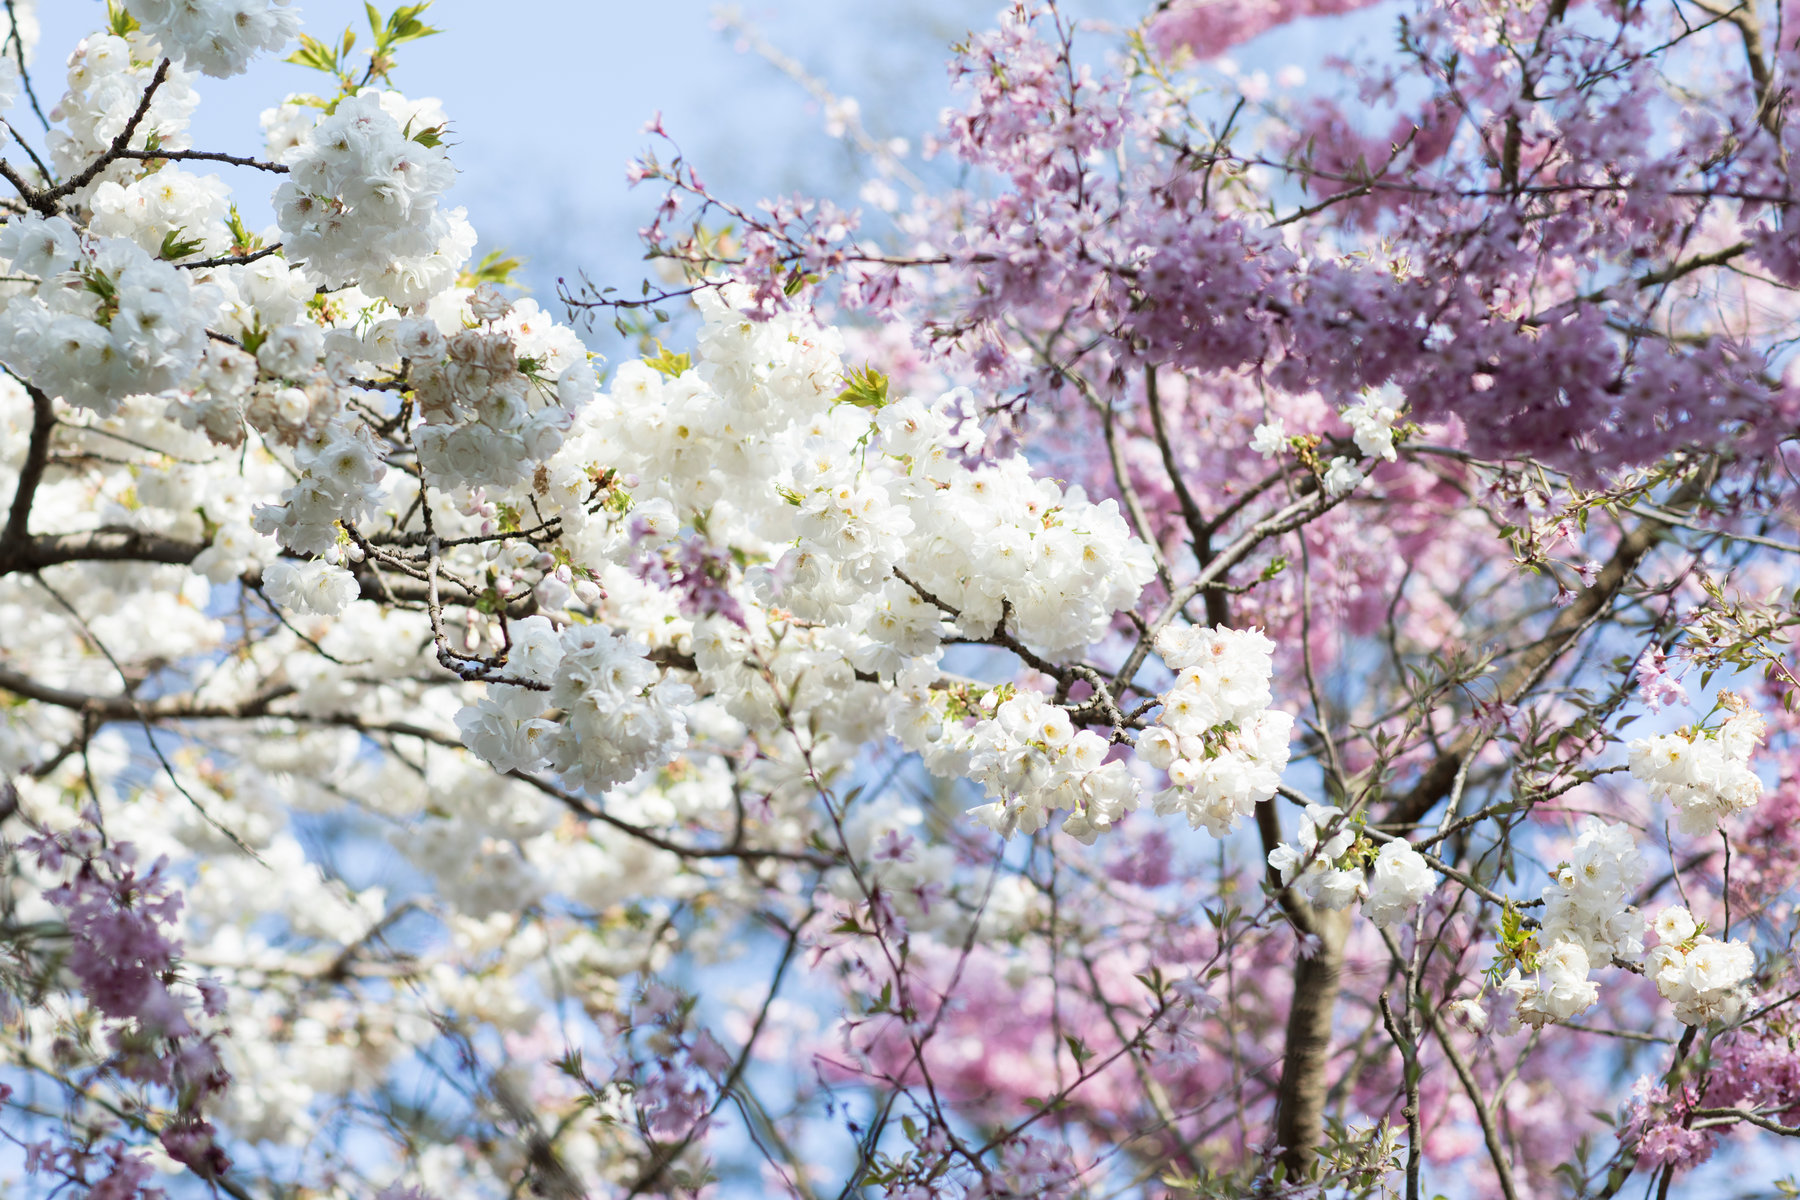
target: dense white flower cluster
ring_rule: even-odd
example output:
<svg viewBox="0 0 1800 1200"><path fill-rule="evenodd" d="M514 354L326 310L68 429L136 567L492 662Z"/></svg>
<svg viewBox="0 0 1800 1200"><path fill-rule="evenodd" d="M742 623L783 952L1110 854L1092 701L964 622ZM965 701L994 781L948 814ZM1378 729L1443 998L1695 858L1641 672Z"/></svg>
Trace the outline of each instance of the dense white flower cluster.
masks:
<svg viewBox="0 0 1800 1200"><path fill-rule="evenodd" d="M263 572L263 585L269 597L285 607L301 613L335 615L358 597L359 589L354 574L340 567L318 560L306 561L280 560L270 564Z"/></svg>
<svg viewBox="0 0 1800 1200"><path fill-rule="evenodd" d="M1628 746L1630 773L1650 786L1652 797L1666 797L1675 808L1679 829L1692 836L1715 832L1722 821L1758 803L1764 786L1749 763L1766 730L1762 716L1731 692L1720 697L1731 713L1716 731L1691 729L1634 740Z"/></svg>
<svg viewBox="0 0 1800 1200"><path fill-rule="evenodd" d="M300 445L294 456L300 479L282 492L279 503L256 508L252 523L258 532L275 536L285 548L300 554L322 554L340 543L339 521L355 521L378 509L386 495L381 485L387 469L373 435L366 425L333 419L316 442Z"/></svg>
<svg viewBox="0 0 1800 1200"><path fill-rule="evenodd" d="M68 59L67 91L49 113L54 124L46 135L51 165L62 177L73 175L105 151L126 128L163 54L160 46L141 31L125 37L98 33L83 40ZM130 149L143 150L153 141L160 149L188 150L187 127L199 99L192 88L192 75L180 65L172 65L128 143ZM114 163L97 178L99 182L125 180L137 174L135 163Z"/></svg>
<svg viewBox="0 0 1800 1200"><path fill-rule="evenodd" d="M1403 920L1437 888L1437 875L1425 858L1405 840L1394 840L1382 845L1374 861L1368 885L1368 895L1362 907L1362 912L1379 926L1388 926Z"/></svg>
<svg viewBox="0 0 1800 1200"><path fill-rule="evenodd" d="M1661 995L1673 1003L1677 1019L1695 1027L1715 1021L1731 1022L1741 1015L1747 999L1744 985L1755 971L1755 953L1748 944L1735 940L1722 942L1704 933L1684 906L1672 906L1659 912L1652 924L1660 943L1649 951L1646 966Z"/></svg>
<svg viewBox="0 0 1800 1200"><path fill-rule="evenodd" d="M515 623L509 667L523 683L495 684L477 705L461 710L456 719L466 746L501 772L536 770L548 766L575 787L603 792L671 759L688 744L688 724L681 707L693 698L690 687L665 676L648 658L645 644L595 625L573 625L559 635L547 617L531 616Z"/></svg>
<svg viewBox="0 0 1800 1200"><path fill-rule="evenodd" d="M515 306L498 301L485 306L491 315L476 328L455 331L447 338L430 319L398 321L382 334L391 336L408 365L421 423L413 432L421 463L440 486L509 487L532 475L537 465L557 453L577 411L593 398L594 378L585 351L570 331L543 318L530 300Z"/></svg>
<svg viewBox="0 0 1800 1200"><path fill-rule="evenodd" d="M1114 499L1091 503L1079 487L1062 488L1053 480L1035 477L1021 455L969 469L949 456L943 448L952 445L950 414L959 399L953 395L929 408L916 401L894 405L878 422L887 454L907 461L906 479L897 485L916 531L908 543L905 567L909 578L957 613L956 624L969 636L984 637L1000 625L1004 611L1010 611L1009 631L1054 661L1074 656L1106 633L1116 612L1131 605L1155 572L1148 548L1131 535Z"/></svg>
<svg viewBox="0 0 1800 1200"><path fill-rule="evenodd" d="M762 738L804 719L815 763L891 727L937 773L976 779L996 800L977 815L1005 832L1038 828L1056 811L1070 832L1089 839L1137 804L1137 781L1105 735L1076 727L1071 710L1028 691L984 709L967 707L939 677L945 641L1006 635L1051 660L1072 656L1108 633L1116 610L1133 602L1153 571L1148 549L1130 536L1114 502L1091 503L1081 491L1035 478L1021 456L982 461L970 396L956 390L935 400L853 401L834 332L792 314L752 322L733 309L731 291L702 294L698 361L667 353L616 368L608 392L589 404L558 401L573 416L561 447L530 477L530 510L556 523L574 570L538 589L555 607L605 591L608 612L628 613L644 645L692 655L700 693ZM773 795L800 802L799 779L773 781ZM434 471L430 408L421 459ZM517 356L543 358L545 374L559 366L519 341ZM471 483L466 472L441 479L444 487ZM400 330L400 353L423 335ZM487 335L471 330L461 336L473 348Z"/></svg>
<svg viewBox="0 0 1800 1200"><path fill-rule="evenodd" d="M1066 709L1046 703L1038 693L1021 691L998 703L991 719L980 720L968 736L966 776L982 785L994 802L972 809L969 815L1003 835L1029 834L1043 828L1052 812L1069 811L1061 829L1087 843L1139 804L1138 784L1123 761L1108 758L1110 747L1107 739L1090 730L1075 730Z"/></svg>
<svg viewBox="0 0 1800 1200"><path fill-rule="evenodd" d="M206 347L205 325L220 302L216 289L191 282L187 273L153 258L134 242L120 238L82 239L64 217L15 216L0 232L0 256L10 264L9 273L43 281L31 291L7 299L0 311L0 355L19 373L47 393L106 416L125 395L163 390L181 383L199 364Z"/></svg>
<svg viewBox="0 0 1800 1200"><path fill-rule="evenodd" d="M1539 1028L1546 1023L1568 1021L1591 1007L1598 999L1598 985L1589 979L1591 964L1586 951L1577 942L1559 939L1538 954L1532 978L1525 978L1515 966L1501 983L1501 990L1517 1000L1517 1020Z"/></svg>
<svg viewBox="0 0 1800 1200"><path fill-rule="evenodd" d="M274 203L289 259L300 261L329 288L355 282L365 291L405 308L419 305L448 288L473 247L474 236L460 209L445 212L437 202L454 180L454 169L435 135L440 128L419 126L418 109L392 93L367 90L344 100L285 155L290 177L275 192Z"/></svg>
<svg viewBox="0 0 1800 1200"><path fill-rule="evenodd" d="M1330 805L1308 804L1292 844L1282 843L1268 853L1267 862L1279 873L1282 883L1292 887L1306 901L1327 909L1341 909L1367 894L1361 856L1351 852L1358 834L1342 810Z"/></svg>
<svg viewBox="0 0 1800 1200"><path fill-rule="evenodd" d="M1273 644L1258 630L1169 626L1157 634L1155 649L1177 676L1173 687L1163 697L1158 723L1138 738L1137 755L1152 767L1168 772L1170 786L1156 797L1158 814L1183 813L1192 828L1204 827L1215 836L1224 836L1260 802L1273 798L1288 760L1293 719L1288 713L1270 708Z"/></svg>
<svg viewBox="0 0 1800 1200"><path fill-rule="evenodd" d="M88 231L99 236L130 238L151 255L158 255L166 245L189 250L177 260L224 255L232 244L227 222L230 211L230 191L216 175L196 176L172 162L143 177L123 183L107 180L96 185L89 203L91 214Z"/></svg>
<svg viewBox="0 0 1800 1200"><path fill-rule="evenodd" d="M1627 826L1587 818L1567 860L1553 872L1553 882L1543 889L1544 908L1542 938L1545 942L1570 941L1579 944L1592 962L1602 966L1616 960L1635 964L1643 955L1642 922L1630 902L1648 870Z"/></svg>
<svg viewBox="0 0 1800 1200"><path fill-rule="evenodd" d="M1553 882L1542 891L1545 907L1534 955L1525 956L1527 969L1536 963L1530 979L1515 964L1501 983L1502 990L1517 999L1519 1020L1535 1026L1569 1020L1598 1000L1598 985L1588 978L1593 967L1636 962L1643 956L1642 921L1629 901L1648 870L1627 826L1586 819L1567 860L1554 869Z"/></svg>
<svg viewBox="0 0 1800 1200"><path fill-rule="evenodd" d="M300 29L297 15L287 8L288 0L125 0L124 7L147 34L157 39L167 55L213 77L225 77L242 73L251 59L262 52L278 50Z"/></svg>

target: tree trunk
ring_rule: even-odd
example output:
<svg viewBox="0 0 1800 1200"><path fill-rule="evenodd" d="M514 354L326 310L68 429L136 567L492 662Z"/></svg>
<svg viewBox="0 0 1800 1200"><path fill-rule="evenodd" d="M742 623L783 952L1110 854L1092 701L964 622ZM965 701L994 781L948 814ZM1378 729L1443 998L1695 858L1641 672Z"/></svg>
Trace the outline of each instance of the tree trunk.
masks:
<svg viewBox="0 0 1800 1200"><path fill-rule="evenodd" d="M1281 1148L1279 1161L1286 1166L1288 1181L1304 1178L1315 1158L1322 1134L1334 1011L1339 991L1345 944L1351 920L1351 910L1331 911L1309 908L1311 931L1320 940L1315 954L1296 963L1294 989L1287 1025L1282 1075L1277 1098L1275 1140Z"/></svg>

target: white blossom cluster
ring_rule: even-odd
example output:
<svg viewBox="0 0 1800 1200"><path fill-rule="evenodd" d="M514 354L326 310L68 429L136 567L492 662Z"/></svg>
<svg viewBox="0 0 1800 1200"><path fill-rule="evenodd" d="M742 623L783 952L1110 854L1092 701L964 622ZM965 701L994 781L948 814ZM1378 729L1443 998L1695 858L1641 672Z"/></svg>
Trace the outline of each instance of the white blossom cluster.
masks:
<svg viewBox="0 0 1800 1200"><path fill-rule="evenodd" d="M1660 994L1674 1005L1676 1018L1693 1027L1716 1021L1731 1022L1741 1015L1747 1001L1745 983L1755 971L1755 953L1748 944L1737 940L1720 941L1704 933L1685 906L1671 906L1659 912L1651 925L1660 942L1648 952L1646 967Z"/></svg>
<svg viewBox="0 0 1800 1200"><path fill-rule="evenodd" d="M1402 838L1386 842L1374 856L1368 879L1364 877L1365 854L1358 848L1358 831L1335 806L1307 805L1293 844L1283 843L1268 853L1268 864L1278 872L1283 883L1292 887L1305 899L1324 908L1341 909L1362 898L1364 914L1379 926L1387 927L1402 921L1436 890L1438 879L1427 859Z"/></svg>
<svg viewBox="0 0 1800 1200"><path fill-rule="evenodd" d="M1647 867L1627 826L1589 818L1584 821L1568 858L1553 873L1553 882L1543 889L1542 939L1547 942L1570 941L1580 945L1593 963L1606 966L1615 959L1635 964L1643 956L1642 922L1630 900L1647 875Z"/></svg>
<svg viewBox="0 0 1800 1200"><path fill-rule="evenodd" d="M1046 703L1038 693L1021 691L998 703L991 718L978 722L969 739L967 777L981 784L993 801L969 811L973 818L1004 836L1033 833L1043 828L1052 812L1068 811L1061 828L1087 844L1139 804L1138 783L1122 760L1109 759L1109 741L1092 730L1075 730L1066 709Z"/></svg>
<svg viewBox="0 0 1800 1200"><path fill-rule="evenodd" d="M286 0L126 0L124 7L148 35L156 38L167 55L213 77L226 77L242 73L255 55L283 47L299 30L299 19Z"/></svg>
<svg viewBox="0 0 1800 1200"><path fill-rule="evenodd" d="M1351 428L1354 442L1365 456L1392 462L1398 457L1394 445L1393 424L1400 416L1400 408L1390 401L1392 388L1368 392L1354 405L1342 411L1341 416ZM1335 497L1347 494L1363 482L1366 472L1349 456L1335 456L1328 465L1321 481L1327 493Z"/></svg>
<svg viewBox="0 0 1800 1200"><path fill-rule="evenodd" d="M1568 859L1553 872L1553 882L1543 890L1544 908L1534 978L1526 978L1515 965L1500 986L1518 1001L1518 1019L1534 1026L1570 1020L1598 1000L1598 985L1588 978L1593 967L1637 962L1643 957L1642 921L1629 901L1648 871L1627 826L1585 819Z"/></svg>
<svg viewBox="0 0 1800 1200"><path fill-rule="evenodd" d="M354 575L350 571L322 560L283 560L271 562L263 572L263 585L269 597L290 610L306 614L336 615L359 596L359 588Z"/></svg>
<svg viewBox="0 0 1800 1200"><path fill-rule="evenodd" d="M1351 853L1358 834L1345 813L1333 805L1307 804L1292 843L1283 843L1268 852L1267 863L1278 872L1283 884L1292 887L1303 899L1324 909L1341 909L1368 894L1361 856Z"/></svg>
<svg viewBox="0 0 1800 1200"><path fill-rule="evenodd" d="M123 37L95 33L82 41L68 58L67 91L49 112L53 125L46 135L51 165L61 177L73 175L102 153L124 132L163 55L160 45L141 31ZM129 148L142 151L152 142L165 151L191 148L186 129L199 100L192 87L192 76L182 65L172 65L131 138ZM126 179L136 174L135 163L115 163L98 176L97 183Z"/></svg>
<svg viewBox="0 0 1800 1200"><path fill-rule="evenodd" d="M1666 797L1674 807L1680 831L1694 836L1715 832L1723 820L1751 808L1761 797L1763 784L1750 765L1750 758L1761 741L1766 727L1760 714L1729 692L1723 699L1731 713L1716 731L1691 729L1634 740L1628 745L1628 765L1632 776L1650 786L1652 797Z"/></svg>
<svg viewBox="0 0 1800 1200"><path fill-rule="evenodd" d="M215 175L192 175L173 162L139 179L122 182L107 179L96 185L89 201L91 215L87 230L94 235L132 239L150 255L159 255L165 245L191 247L189 254L176 256L176 262L193 257L223 256L230 249L231 239L227 224L231 205L229 188Z"/></svg>
<svg viewBox="0 0 1800 1200"><path fill-rule="evenodd" d="M1163 697L1157 724L1138 739L1137 755L1151 766L1167 772L1170 784L1154 801L1158 814L1183 813L1192 828L1204 827L1215 836L1225 836L1260 802L1273 798L1288 760L1293 719L1288 713L1270 708L1273 644L1260 631L1171 625L1158 632L1154 648L1177 676L1174 685Z"/></svg>
<svg viewBox="0 0 1800 1200"><path fill-rule="evenodd" d="M414 320L396 322L391 334L408 366L422 423L413 430L421 466L442 486L512 487L558 451L576 412L593 398L594 378L585 351L570 331L545 319L528 300L515 307L495 297L479 304L489 317L481 325L444 336L434 321Z"/></svg>
<svg viewBox="0 0 1800 1200"><path fill-rule="evenodd" d="M1406 841L1397 839L1382 845L1373 863L1367 887L1368 893L1362 907L1363 914L1379 926L1389 926L1402 921L1437 888L1439 878L1426 859Z"/></svg>
<svg viewBox="0 0 1800 1200"><path fill-rule="evenodd" d="M1404 401L1398 389L1390 385L1368 391L1354 404L1342 410L1340 416L1349 427L1358 450L1366 457L1391 462L1397 459L1394 427L1404 410ZM1328 494L1337 498L1351 492L1363 482L1366 473L1352 457L1340 455L1331 458L1320 481ZM1277 415L1255 427L1249 448L1267 460L1289 449L1290 437L1284 421Z"/></svg>
<svg viewBox="0 0 1800 1200"><path fill-rule="evenodd" d="M1397 388L1390 386L1366 392L1354 405L1342 410L1341 416L1351 429L1354 442L1364 455L1390 462L1398 458L1394 442L1394 427L1404 409L1404 401Z"/></svg>
<svg viewBox="0 0 1800 1200"><path fill-rule="evenodd" d="M196 369L206 348L205 325L220 301L215 288L191 282L187 273L153 258L134 242L120 238L83 239L64 217L15 216L0 232L0 257L9 263L8 273L42 280L32 291L10 297L0 309L0 356L48 395L109 415L123 396L172 388Z"/></svg>
<svg viewBox="0 0 1800 1200"><path fill-rule="evenodd" d="M1599 999L1598 985L1590 980L1591 964L1587 953L1578 942L1559 939L1537 954L1536 969L1527 980L1515 966L1501 983L1501 991L1517 999L1517 1020L1534 1027L1553 1022L1566 1022L1590 1008Z"/></svg>
<svg viewBox="0 0 1800 1200"><path fill-rule="evenodd" d="M474 235L461 210L443 210L437 202L454 180L454 169L434 134L427 106L411 105L394 93L368 90L343 101L284 156L290 176L277 190L273 199L288 258L301 262L329 288L354 283L404 309L420 305L449 287L474 246Z"/></svg>
<svg viewBox="0 0 1800 1200"><path fill-rule="evenodd" d="M681 707L693 698L690 687L667 677L648 659L645 644L595 625L573 625L559 634L548 618L534 615L515 622L509 667L523 683L492 684L484 698L456 715L465 745L500 772L533 771L548 766L574 786L602 793L668 761L688 744L688 726Z"/></svg>
<svg viewBox="0 0 1800 1200"><path fill-rule="evenodd" d="M1117 611L1130 606L1155 572L1148 548L1132 536L1114 499L1091 503L1080 487L1063 488L1052 480L1035 477L1022 455L968 469L943 450L952 443L949 412L954 396L930 408L914 400L883 412L879 426L887 454L907 460L907 475L897 486L915 528L904 563L908 578L955 611L957 624L968 636L985 637L1001 624L1003 611L1010 611L1009 631L1052 660L1073 657L1104 635Z"/></svg>
<svg viewBox="0 0 1800 1200"><path fill-rule="evenodd" d="M368 426L333 419L318 441L300 446L294 456L301 477L281 493L279 503L259 506L252 516L255 531L275 536L285 548L300 554L321 555L339 544L341 521L358 519L378 509L386 494L380 485L388 470Z"/></svg>

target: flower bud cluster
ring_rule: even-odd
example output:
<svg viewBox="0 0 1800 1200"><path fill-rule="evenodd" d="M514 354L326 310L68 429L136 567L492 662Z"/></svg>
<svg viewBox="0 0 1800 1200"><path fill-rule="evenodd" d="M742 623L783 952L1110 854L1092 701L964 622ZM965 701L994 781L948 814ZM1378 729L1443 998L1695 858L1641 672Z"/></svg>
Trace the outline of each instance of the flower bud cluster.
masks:
<svg viewBox="0 0 1800 1200"><path fill-rule="evenodd" d="M1158 633L1154 645L1166 664L1178 674L1174 685L1163 697L1158 723L1139 738L1136 752L1148 765L1167 772L1170 784L1154 801L1158 814L1183 813L1192 828L1204 827L1215 836L1225 836L1261 802L1273 798L1288 760L1293 719L1288 713L1270 709L1273 643L1258 630L1169 626Z"/></svg>

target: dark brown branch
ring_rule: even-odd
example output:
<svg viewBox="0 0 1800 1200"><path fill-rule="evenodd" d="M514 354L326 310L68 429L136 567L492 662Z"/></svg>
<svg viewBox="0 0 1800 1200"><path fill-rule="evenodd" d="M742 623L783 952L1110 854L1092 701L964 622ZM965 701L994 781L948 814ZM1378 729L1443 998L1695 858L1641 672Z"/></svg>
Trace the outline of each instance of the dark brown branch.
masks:
<svg viewBox="0 0 1800 1200"><path fill-rule="evenodd" d="M212 161L253 168L274 173L289 173L289 167L283 164L268 162L245 156L238 156L225 153L191 150L136 150L123 148L111 153L114 159L127 159L151 162L196 160L201 161Z"/></svg>
<svg viewBox="0 0 1800 1200"><path fill-rule="evenodd" d="M47 216L57 212L61 200L83 188L114 162L125 156L132 139L148 112L155 94L166 80L171 62L165 57L159 64L136 109L125 125L106 150L82 170L61 184L34 195L26 195L27 201Z"/></svg>
<svg viewBox="0 0 1800 1200"><path fill-rule="evenodd" d="M21 466L15 491L4 530L0 535L0 575L10 569L9 562L29 540L28 527L32 505L48 461L50 445L56 423L53 399L29 382L21 381L33 401L33 423L26 457Z"/></svg>
<svg viewBox="0 0 1800 1200"><path fill-rule="evenodd" d="M529 773L514 770L508 774L559 801L579 816L595 820L650 845L686 859L722 859L733 858L748 861L762 859L801 863L824 869L837 865L838 860L830 856L806 851L789 851L772 848L747 847L737 841L718 847L702 847L683 845L646 828L616 817L585 798Z"/></svg>
<svg viewBox="0 0 1800 1200"><path fill-rule="evenodd" d="M87 533L51 534L25 539L9 550L0 542L0 575L21 571L32 571L64 563L86 561L135 561L176 565L189 565L206 547L205 543L183 541L137 530L105 529Z"/></svg>
<svg viewBox="0 0 1800 1200"><path fill-rule="evenodd" d="M245 265L282 251L282 243L276 243L244 254L228 255L192 262L183 262L175 264L184 269L202 269L233 265Z"/></svg>

